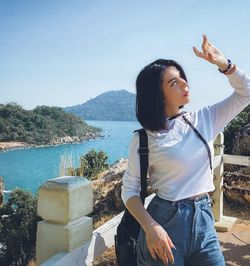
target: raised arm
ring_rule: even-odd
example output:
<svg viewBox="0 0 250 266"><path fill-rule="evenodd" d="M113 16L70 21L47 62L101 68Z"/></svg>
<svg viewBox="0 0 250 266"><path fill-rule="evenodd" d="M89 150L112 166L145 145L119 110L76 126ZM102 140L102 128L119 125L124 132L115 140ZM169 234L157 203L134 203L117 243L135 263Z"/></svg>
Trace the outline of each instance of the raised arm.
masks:
<svg viewBox="0 0 250 266"><path fill-rule="evenodd" d="M223 53L219 50L211 43L207 39L206 35L203 35L202 52L198 51L197 48L193 47L194 52L197 56L202 58L211 63L217 65L220 70L225 74L228 79L231 86L233 87L234 91L230 96L219 102L209 106L209 110L211 118L213 125L213 137L215 138L220 131L233 119L250 103L250 78L245 72L229 62L225 57Z"/></svg>

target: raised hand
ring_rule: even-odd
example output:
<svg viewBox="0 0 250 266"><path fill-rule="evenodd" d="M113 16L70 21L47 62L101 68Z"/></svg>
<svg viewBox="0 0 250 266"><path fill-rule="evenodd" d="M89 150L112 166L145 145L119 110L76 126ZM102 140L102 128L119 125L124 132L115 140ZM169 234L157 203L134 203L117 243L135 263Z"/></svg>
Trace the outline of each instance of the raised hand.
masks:
<svg viewBox="0 0 250 266"><path fill-rule="evenodd" d="M197 56L202 58L211 63L216 65L222 70L228 69L227 68L228 64L227 60L222 52L218 49L210 42L208 40L206 35L204 33L203 35L202 52L200 51L195 47L193 47L193 50L196 55Z"/></svg>

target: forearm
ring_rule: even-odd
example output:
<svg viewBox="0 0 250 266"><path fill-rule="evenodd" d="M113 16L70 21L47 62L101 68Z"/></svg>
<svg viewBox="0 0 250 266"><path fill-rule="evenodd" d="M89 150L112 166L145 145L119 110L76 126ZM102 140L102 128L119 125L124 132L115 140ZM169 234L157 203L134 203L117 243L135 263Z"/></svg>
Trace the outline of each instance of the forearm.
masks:
<svg viewBox="0 0 250 266"><path fill-rule="evenodd" d="M230 84L234 89L237 93L248 98L250 98L250 77L242 70L237 67L236 66L236 71L230 75L227 76L229 80Z"/></svg>
<svg viewBox="0 0 250 266"><path fill-rule="evenodd" d="M139 223L144 230L146 232L147 232L149 228L150 228L157 223L150 215L146 209L144 207L140 198L141 197L136 196L132 196L134 197L129 198L126 203L126 207Z"/></svg>

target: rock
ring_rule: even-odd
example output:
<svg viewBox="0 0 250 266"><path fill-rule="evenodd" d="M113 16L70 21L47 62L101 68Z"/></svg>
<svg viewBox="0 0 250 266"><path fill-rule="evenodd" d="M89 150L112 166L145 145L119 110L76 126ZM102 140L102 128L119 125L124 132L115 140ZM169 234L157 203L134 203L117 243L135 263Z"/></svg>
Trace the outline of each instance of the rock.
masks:
<svg viewBox="0 0 250 266"><path fill-rule="evenodd" d="M223 188L224 194L226 198L227 199L231 201L235 201L240 203L244 205L250 206L250 175L246 175L241 173L236 172L230 173L232 172L224 172L223 176L224 176Z"/></svg>
<svg viewBox="0 0 250 266"><path fill-rule="evenodd" d="M243 154L250 156L249 152L250 150L250 123L246 125L237 132L236 132L233 143L232 154L238 155Z"/></svg>
<svg viewBox="0 0 250 266"><path fill-rule="evenodd" d="M99 211L108 213L112 210L122 210L124 207L120 194L122 182L122 177L126 169L127 165L127 160L121 159L109 167L109 169L104 171L98 175L97 179L95 179L92 183L94 194L94 208L93 215Z"/></svg>

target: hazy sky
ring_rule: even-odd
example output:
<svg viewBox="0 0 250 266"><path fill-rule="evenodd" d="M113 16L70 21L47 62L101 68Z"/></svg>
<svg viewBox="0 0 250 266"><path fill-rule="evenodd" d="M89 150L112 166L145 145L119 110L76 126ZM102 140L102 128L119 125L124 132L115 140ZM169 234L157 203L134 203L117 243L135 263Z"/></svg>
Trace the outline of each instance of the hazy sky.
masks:
<svg viewBox="0 0 250 266"><path fill-rule="evenodd" d="M202 33L206 33L209 39L216 46L229 58L245 71L250 73L250 1L237 0L211 1L189 0L163 1L115 0L84 1L76 0L44 0L40 1L14 0L0 0L0 103L17 102L26 109L32 109L38 105L69 106L83 103L106 91L124 89L135 93L135 78L143 66L158 58L169 58L177 60L184 67L190 84L191 96L191 103L185 107L188 111L216 102L231 94L233 90L229 85L226 77L218 72L216 67L195 56L192 45L200 49L202 38Z"/></svg>

